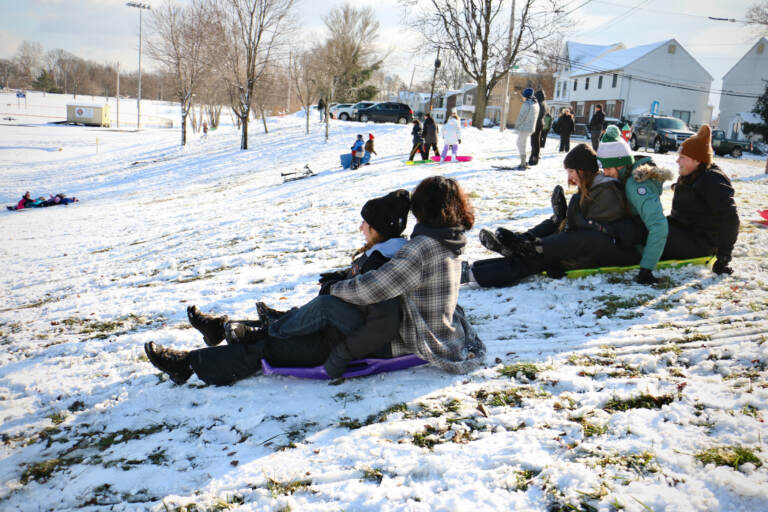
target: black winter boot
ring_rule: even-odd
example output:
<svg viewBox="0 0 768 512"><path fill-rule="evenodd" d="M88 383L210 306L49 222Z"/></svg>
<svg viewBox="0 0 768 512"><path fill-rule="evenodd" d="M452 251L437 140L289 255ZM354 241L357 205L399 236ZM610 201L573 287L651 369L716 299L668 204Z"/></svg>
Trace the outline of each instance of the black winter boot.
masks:
<svg viewBox="0 0 768 512"><path fill-rule="evenodd" d="M225 332L224 337L228 344L233 345L240 344L247 345L259 343L266 339L268 335L268 327L254 327L241 322L227 322L225 326Z"/></svg>
<svg viewBox="0 0 768 512"><path fill-rule="evenodd" d="M553 213L552 221L559 225L567 216L567 205L563 189L559 184L553 190L551 197L551 202Z"/></svg>
<svg viewBox="0 0 768 512"><path fill-rule="evenodd" d="M168 375L174 383L180 385L185 383L192 375L191 360L189 352L176 350L163 347L152 342L149 342L144 345L145 352L150 362L157 368Z"/></svg>
<svg viewBox="0 0 768 512"><path fill-rule="evenodd" d="M332 378L336 379L343 375L350 361L354 358L347 346L344 336L335 328L327 328L324 333L324 337L327 343L332 347L328 357L323 365L327 375Z"/></svg>
<svg viewBox="0 0 768 512"><path fill-rule="evenodd" d="M205 343L209 346L216 346L223 340L225 335L224 330L224 326L229 320L228 316L215 316L203 313L194 305L187 308L187 313L190 324L202 334Z"/></svg>
<svg viewBox="0 0 768 512"><path fill-rule="evenodd" d="M502 255L509 257L518 257L529 258L537 260L541 259L543 253L543 249L539 239L531 239L523 235L508 231L509 234L500 233L499 241L503 244Z"/></svg>
<svg viewBox="0 0 768 512"><path fill-rule="evenodd" d="M261 323L262 327L268 328L270 324L286 314L286 312L274 309L268 306L263 302L256 302L256 307L258 316Z"/></svg>
<svg viewBox="0 0 768 512"><path fill-rule="evenodd" d="M479 239L482 245L489 250L493 252L502 253L503 247L501 243L493 233L486 229L482 229L479 233Z"/></svg>

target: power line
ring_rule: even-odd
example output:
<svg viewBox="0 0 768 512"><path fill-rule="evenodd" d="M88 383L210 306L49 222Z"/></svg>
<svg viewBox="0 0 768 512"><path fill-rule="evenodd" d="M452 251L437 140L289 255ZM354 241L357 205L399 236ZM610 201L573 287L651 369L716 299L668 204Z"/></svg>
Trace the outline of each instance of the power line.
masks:
<svg viewBox="0 0 768 512"><path fill-rule="evenodd" d="M768 24L768 23L756 21L735 19L731 18L722 18L705 15L687 13L647 7L643 7L642 10L647 11L673 15L693 17L713 20L714 21L725 21L749 24ZM603 0L595 0L599 3L614 6L629 7L629 5Z"/></svg>
<svg viewBox="0 0 768 512"><path fill-rule="evenodd" d="M572 62L570 60L558 55L551 54L546 56L561 64L565 64L571 67L592 73L605 74L611 74L634 81L695 92L720 94L722 96L739 97L744 98L757 99L761 95L723 89L717 90L708 89L700 86L688 85L682 83L650 78L642 76L618 72L614 72L593 66ZM533 51L534 54L540 55L538 51Z"/></svg>
<svg viewBox="0 0 768 512"><path fill-rule="evenodd" d="M624 18L631 13L638 9L644 4L648 3L652 0L641 0L639 3L631 7L626 11L591 29L584 31L575 33L578 35L583 35L601 29L606 26L612 23L615 23Z"/></svg>

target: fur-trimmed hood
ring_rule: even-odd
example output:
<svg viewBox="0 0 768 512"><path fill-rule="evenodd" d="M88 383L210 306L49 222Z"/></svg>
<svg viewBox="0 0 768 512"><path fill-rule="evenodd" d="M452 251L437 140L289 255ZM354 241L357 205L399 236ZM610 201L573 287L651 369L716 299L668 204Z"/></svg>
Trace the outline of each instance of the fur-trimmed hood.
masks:
<svg viewBox="0 0 768 512"><path fill-rule="evenodd" d="M673 172L671 170L650 164L643 164L632 170L632 177L639 183L650 179L655 180L661 183L665 181L672 180L674 176Z"/></svg>

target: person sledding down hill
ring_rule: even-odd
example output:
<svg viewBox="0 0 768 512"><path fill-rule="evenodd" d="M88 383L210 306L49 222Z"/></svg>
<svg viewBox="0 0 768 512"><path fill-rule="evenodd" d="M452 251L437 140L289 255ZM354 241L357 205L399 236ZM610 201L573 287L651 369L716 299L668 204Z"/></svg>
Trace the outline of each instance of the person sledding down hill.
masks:
<svg viewBox="0 0 768 512"><path fill-rule="evenodd" d="M191 325L201 332L208 347L187 352L171 349L149 342L144 348L150 362L178 384L185 383L194 373L207 384L226 385L258 373L262 368L262 359L274 367L313 367L322 364L328 377L337 377L343 374L349 361L363 357L391 358L412 354L442 369L456 373L469 371L482 364L485 348L457 304L460 268L458 257L466 242L463 233L473 225L473 215L466 196L455 181L438 176L426 179L415 189L409 204L408 191L399 190L367 202L361 211L366 244L350 269L321 275L321 295L304 305L282 313L257 302L260 321L232 322L225 316L204 315L194 305L187 310ZM399 237L405 227L409 206L418 221L410 240ZM226 339L228 345L218 345Z"/></svg>
<svg viewBox="0 0 768 512"><path fill-rule="evenodd" d="M25 194L17 204L13 206L7 206L7 210L21 210L27 208L33 208L46 207L60 205L66 205L80 201L76 198L70 198L63 194L50 195L48 199L41 197L32 200L29 190Z"/></svg>
<svg viewBox="0 0 768 512"><path fill-rule="evenodd" d="M351 148L352 152L352 158L351 169L354 170L359 168L362 162L364 155L364 142L362 134L358 134L356 140Z"/></svg>
<svg viewBox="0 0 768 512"><path fill-rule="evenodd" d="M524 233L516 233L499 227L495 233L484 229L480 233L480 241L489 250L500 253L504 257L477 261L462 269L462 282L473 281L484 287L513 285L526 276L546 271L552 277L562 277L565 270L610 266L626 266L636 264L640 258L635 248L639 237L637 223L629 216L622 185L618 180L598 172L597 156L593 149L585 144L579 144L565 156L564 165L568 173L568 181L579 187L567 206L562 188L558 185L552 193L553 216Z"/></svg>

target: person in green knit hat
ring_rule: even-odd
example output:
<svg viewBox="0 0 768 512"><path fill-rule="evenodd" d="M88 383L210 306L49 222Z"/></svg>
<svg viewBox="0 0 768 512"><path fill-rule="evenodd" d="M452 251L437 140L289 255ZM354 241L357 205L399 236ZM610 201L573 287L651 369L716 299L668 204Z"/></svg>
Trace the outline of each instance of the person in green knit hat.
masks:
<svg viewBox="0 0 768 512"><path fill-rule="evenodd" d="M651 286L659 280L652 274L663 253L668 233L668 225L660 199L663 189L663 182L673 178L672 171L659 167L648 157L642 156L634 157L628 144L622 137L619 128L612 125L607 128L598 146L597 156L602 165L604 175L618 179L622 182L632 214L640 218L645 228L638 231L647 236L636 239L638 249L641 253L640 270L634 281Z"/></svg>

